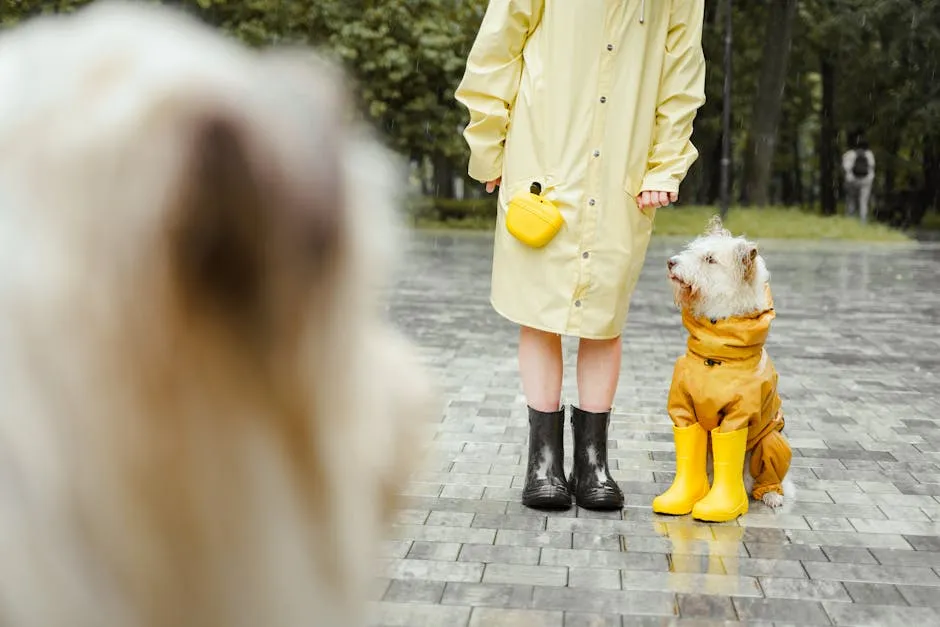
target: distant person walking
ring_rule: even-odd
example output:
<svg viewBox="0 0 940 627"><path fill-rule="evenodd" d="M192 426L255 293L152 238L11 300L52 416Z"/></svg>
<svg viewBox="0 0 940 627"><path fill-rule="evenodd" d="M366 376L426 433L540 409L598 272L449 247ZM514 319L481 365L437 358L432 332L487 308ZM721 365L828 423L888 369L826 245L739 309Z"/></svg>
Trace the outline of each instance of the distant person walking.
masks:
<svg viewBox="0 0 940 627"><path fill-rule="evenodd" d="M875 160L873 152L869 148L867 141L863 139L859 139L852 148L844 153L842 157L842 163L845 176L846 216L853 216L858 215L863 224L867 222L869 204L874 177Z"/></svg>

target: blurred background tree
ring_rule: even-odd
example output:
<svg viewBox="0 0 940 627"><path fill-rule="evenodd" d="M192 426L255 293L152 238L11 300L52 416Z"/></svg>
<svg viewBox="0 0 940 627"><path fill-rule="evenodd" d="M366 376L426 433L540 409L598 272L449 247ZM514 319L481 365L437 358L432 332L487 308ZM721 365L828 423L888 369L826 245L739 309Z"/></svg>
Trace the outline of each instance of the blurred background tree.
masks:
<svg viewBox="0 0 940 627"><path fill-rule="evenodd" d="M857 133L864 134L876 156L875 218L907 227L938 211L940 191L940 0L750 0L734 2L733 170L733 194L739 203L755 206L797 206L827 214L837 213L841 204L841 156ZM363 111L383 134L390 145L413 162L422 193L443 199L478 194L478 186L464 178L467 155L460 131L467 114L452 98L486 5L483 0L168 0L253 46L299 42L321 48L342 61L356 81ZM701 153L683 188L684 202L709 205L717 204L720 174L723 2L707 2L704 47L708 61L707 102L697 116L694 140ZM0 0L0 25L8 26L34 14L70 11L90 0Z"/></svg>

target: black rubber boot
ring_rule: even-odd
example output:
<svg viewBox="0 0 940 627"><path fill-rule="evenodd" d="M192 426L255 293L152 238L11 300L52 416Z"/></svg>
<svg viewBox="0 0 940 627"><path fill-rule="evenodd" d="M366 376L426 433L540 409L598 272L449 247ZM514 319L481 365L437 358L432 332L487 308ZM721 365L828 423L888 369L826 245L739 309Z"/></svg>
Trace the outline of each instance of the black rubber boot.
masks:
<svg viewBox="0 0 940 627"><path fill-rule="evenodd" d="M610 412L599 413L587 412L572 406L571 422L574 446L574 462L569 484L577 505L587 509L621 509L624 502L623 492L609 473L607 458L607 440Z"/></svg>
<svg viewBox="0 0 940 627"><path fill-rule="evenodd" d="M563 460L564 409L549 413L542 412L529 408L529 443L528 462L525 485L523 490L522 503L527 507L539 509L568 509L571 505L571 494L564 475Z"/></svg>

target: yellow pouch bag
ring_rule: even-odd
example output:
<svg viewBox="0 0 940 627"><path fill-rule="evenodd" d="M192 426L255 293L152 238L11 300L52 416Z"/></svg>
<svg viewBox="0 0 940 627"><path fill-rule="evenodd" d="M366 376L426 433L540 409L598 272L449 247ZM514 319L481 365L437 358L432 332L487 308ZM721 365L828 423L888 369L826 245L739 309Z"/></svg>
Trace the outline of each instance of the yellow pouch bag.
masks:
<svg viewBox="0 0 940 627"><path fill-rule="evenodd" d="M563 216L555 204L541 196L541 184L533 182L528 193L520 193L510 199L507 209L506 226L509 232L522 243L534 248L541 248L550 242L559 231L564 222Z"/></svg>

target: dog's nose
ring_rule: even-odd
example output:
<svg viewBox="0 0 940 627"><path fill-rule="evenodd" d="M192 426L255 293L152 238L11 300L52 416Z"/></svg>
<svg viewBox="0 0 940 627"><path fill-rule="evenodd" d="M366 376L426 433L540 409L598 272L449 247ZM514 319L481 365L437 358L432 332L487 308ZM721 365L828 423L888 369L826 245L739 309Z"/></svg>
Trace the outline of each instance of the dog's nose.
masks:
<svg viewBox="0 0 940 627"><path fill-rule="evenodd" d="M667 260L667 269L671 271L675 266L677 263L676 257L672 257Z"/></svg>

